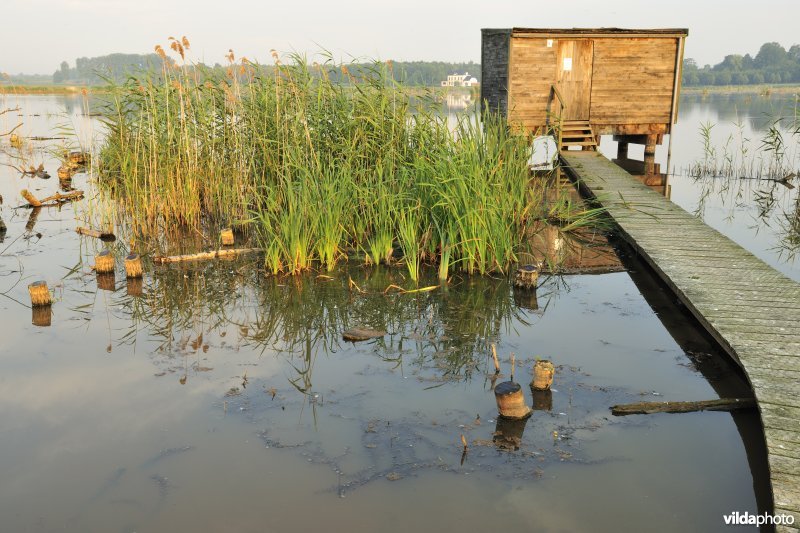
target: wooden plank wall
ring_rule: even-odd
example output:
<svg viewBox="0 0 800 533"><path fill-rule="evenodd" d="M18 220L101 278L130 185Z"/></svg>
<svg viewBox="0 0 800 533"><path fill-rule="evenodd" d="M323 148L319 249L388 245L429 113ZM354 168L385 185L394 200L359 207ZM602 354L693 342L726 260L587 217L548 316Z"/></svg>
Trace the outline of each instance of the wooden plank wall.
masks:
<svg viewBox="0 0 800 533"><path fill-rule="evenodd" d="M657 124L669 125L672 100L678 39L670 37L600 37L591 37L594 45L590 68L592 73L589 121L596 125ZM551 37L554 46L547 47L547 37L511 36L508 63L508 99L507 116L511 124L518 124L530 130L545 125L547 102L552 84L558 81L558 41L576 40L567 36Z"/></svg>
<svg viewBox="0 0 800 533"><path fill-rule="evenodd" d="M508 117L511 124L520 124L527 129L534 129L544 124L546 120L546 109L551 85L556 81L557 69L556 45L547 48L547 39L531 38L512 38L510 48Z"/></svg>
<svg viewBox="0 0 800 533"><path fill-rule="evenodd" d="M596 38L595 42L591 102L591 123L596 124L634 124L657 123L668 124L670 120L675 65L678 42L677 38Z"/></svg>

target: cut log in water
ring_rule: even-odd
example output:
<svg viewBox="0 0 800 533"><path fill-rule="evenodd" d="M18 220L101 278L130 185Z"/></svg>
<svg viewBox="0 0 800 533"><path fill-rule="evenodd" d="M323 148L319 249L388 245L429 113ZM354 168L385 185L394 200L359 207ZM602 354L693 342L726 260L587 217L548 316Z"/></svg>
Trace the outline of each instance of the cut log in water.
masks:
<svg viewBox="0 0 800 533"><path fill-rule="evenodd" d="M52 301L50 292L45 281L37 281L28 285L28 288L32 306L34 307L41 306L49 306Z"/></svg>
<svg viewBox="0 0 800 533"><path fill-rule="evenodd" d="M160 264L176 262L180 262L211 259L228 257L255 252L262 251L262 248L242 248L238 249L229 249L212 251L193 254L173 256L156 256L153 260L156 264Z"/></svg>
<svg viewBox="0 0 800 533"><path fill-rule="evenodd" d="M95 256L95 264L94 269L99 273L109 273L114 272L115 266L115 262L114 257L108 250L104 250Z"/></svg>
<svg viewBox="0 0 800 533"><path fill-rule="evenodd" d="M531 409L526 405L524 395L519 384L511 381L507 381L499 384L495 388L495 394L499 416L511 419L521 419L526 418L531 415Z"/></svg>
<svg viewBox="0 0 800 533"><path fill-rule="evenodd" d="M224 246L230 246L234 245L234 235L232 229L228 228L221 230L220 236L221 240L221 244Z"/></svg>
<svg viewBox="0 0 800 533"><path fill-rule="evenodd" d="M674 402L643 402L628 404L615 405L611 407L612 414L618 416L637 414L670 413L684 413L700 411L729 411L755 408L757 404L754 398L732 398L728 399L722 399L702 401Z"/></svg>
<svg viewBox="0 0 800 533"><path fill-rule="evenodd" d="M75 231L79 234L88 236L100 239L104 241L112 241L116 240L116 236L112 233L104 232L90 228L80 227L76 227Z"/></svg>
<svg viewBox="0 0 800 533"><path fill-rule="evenodd" d="M552 384L554 375L554 366L552 362L545 360L537 360L534 366L533 373L533 379L530 385L535 390L549 390Z"/></svg>
<svg viewBox="0 0 800 533"><path fill-rule="evenodd" d="M140 256L136 253L131 252L125 259L125 269L127 278L141 278L143 273L142 265Z"/></svg>

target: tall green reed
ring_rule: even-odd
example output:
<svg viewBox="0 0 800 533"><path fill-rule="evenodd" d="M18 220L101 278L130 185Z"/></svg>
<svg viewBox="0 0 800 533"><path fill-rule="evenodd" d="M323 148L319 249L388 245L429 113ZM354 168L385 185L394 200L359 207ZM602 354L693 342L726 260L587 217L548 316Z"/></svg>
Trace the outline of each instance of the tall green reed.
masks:
<svg viewBox="0 0 800 533"><path fill-rule="evenodd" d="M328 58L324 64L309 64L305 57L292 54L286 64L274 53L275 65L266 67L229 55L226 69L213 69L187 62L188 41L172 41L170 47L180 57L174 62L157 46L164 61L160 73L143 73L112 89L102 117L109 132L100 155L104 182L134 227L145 233L173 224L201 229L234 223L251 225L264 250L267 270L273 273L298 273L318 264L329 271L346 256L359 252L368 264L390 263L400 254L412 280L417 281L422 263L438 265L441 280L457 269L470 273L506 272L517 259L530 220L550 216L541 184L529 177L530 137L513 133L501 117L485 112L482 121L474 114L464 114L453 124L431 107L431 95L412 93L394 80L391 63L376 62L355 74Z"/></svg>

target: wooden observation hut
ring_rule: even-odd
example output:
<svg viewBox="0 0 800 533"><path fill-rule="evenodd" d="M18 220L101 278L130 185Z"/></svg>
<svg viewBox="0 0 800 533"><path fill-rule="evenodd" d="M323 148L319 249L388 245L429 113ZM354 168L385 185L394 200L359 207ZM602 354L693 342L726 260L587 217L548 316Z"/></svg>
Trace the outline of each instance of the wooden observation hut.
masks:
<svg viewBox="0 0 800 533"><path fill-rule="evenodd" d="M628 143L645 144L646 154L652 154L676 121L683 52L687 29L540 29L482 29L482 59L481 102L506 117L510 124L531 131L541 131L551 128L557 132L560 150L575 146L585 149L595 149L601 134L612 134L626 152Z"/></svg>

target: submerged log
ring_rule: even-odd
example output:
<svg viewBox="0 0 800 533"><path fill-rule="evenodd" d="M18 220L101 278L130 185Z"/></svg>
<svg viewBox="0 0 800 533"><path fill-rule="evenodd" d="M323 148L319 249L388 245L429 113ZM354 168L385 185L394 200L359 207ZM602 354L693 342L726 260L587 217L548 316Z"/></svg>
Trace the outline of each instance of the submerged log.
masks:
<svg viewBox="0 0 800 533"><path fill-rule="evenodd" d="M375 338L379 338L385 336L387 332L365 328L350 328L342 333L343 340L354 342L363 341Z"/></svg>
<svg viewBox="0 0 800 533"><path fill-rule="evenodd" d="M110 242L116 240L116 236L112 233L104 232L90 228L80 227L76 227L75 231L79 234L97 238L101 240Z"/></svg>
<svg viewBox="0 0 800 533"><path fill-rule="evenodd" d="M615 405L611 407L612 414L618 416L637 414L670 413L684 413L700 411L730 411L744 409L750 409L756 407L756 401L752 398L732 398L728 399L722 399L702 401L670 402L643 402L628 404Z"/></svg>
<svg viewBox="0 0 800 533"><path fill-rule="evenodd" d="M260 248L242 248L238 249L229 249L175 256L157 256L152 260L157 264L201 260L230 257L243 254L261 251L263 250Z"/></svg>

